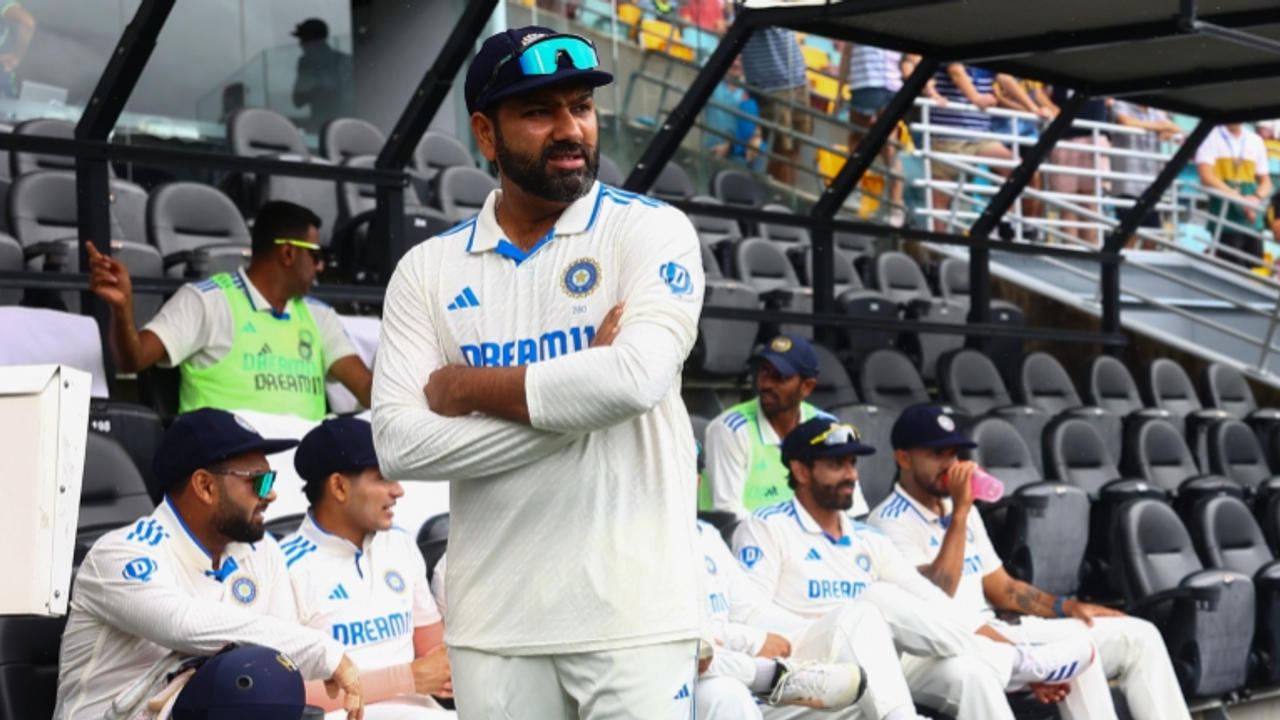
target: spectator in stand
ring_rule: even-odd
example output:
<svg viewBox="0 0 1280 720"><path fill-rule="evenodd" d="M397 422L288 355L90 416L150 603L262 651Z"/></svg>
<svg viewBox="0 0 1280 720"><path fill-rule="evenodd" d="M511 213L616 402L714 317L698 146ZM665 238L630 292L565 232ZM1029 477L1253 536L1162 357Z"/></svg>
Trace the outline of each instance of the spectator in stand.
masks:
<svg viewBox="0 0 1280 720"><path fill-rule="evenodd" d="M760 117L782 128L790 128L795 134L809 136L813 133L813 116L800 108L807 108L809 103L809 89L805 63L797 37L793 31L779 27L757 28L740 53L746 80L758 103ZM782 158L770 158L767 172L780 182L790 185L794 183L794 167L799 157L799 145L794 137L769 128L766 138L775 155Z"/></svg>
<svg viewBox="0 0 1280 720"><path fill-rule="evenodd" d="M1031 113L1042 119L1049 119L1057 115L1057 109L1041 104L1034 90L1036 86L1040 87L1039 97L1044 98L1043 85L1020 80L1010 75L1001 73L996 76L993 91L1001 108ZM1016 136L1034 141L1040 137L1040 122L1036 119L1016 118L1001 115L992 117L991 124L992 132L1012 138ZM1024 196L1021 201L1024 216L1043 217L1043 205L1039 199ZM1029 188L1040 189L1044 186L1041 174L1036 172L1029 184ZM1013 150L1012 142L1005 145ZM1024 235L1030 234L1024 227Z"/></svg>
<svg viewBox="0 0 1280 720"><path fill-rule="evenodd" d="M1154 154L1160 151L1160 143L1181 134L1181 129L1161 110L1118 99L1111 103L1112 120L1117 124L1142 130L1142 133L1117 133L1111 143L1118 149ZM1154 158L1118 156L1112 159L1112 168L1115 172L1147 176L1153 179L1160 171L1165 163ZM1150 181L1116 179L1113 183L1113 192L1120 197L1136 200L1147 188ZM1160 228L1159 212L1152 210L1140 222L1141 227ZM1128 239L1125 248L1132 248L1138 243L1136 235ZM1153 246L1144 243L1143 248Z"/></svg>
<svg viewBox="0 0 1280 720"><path fill-rule="evenodd" d="M679 11L679 17L684 21L699 28L719 34L723 34L727 27L724 3L720 0L686 0Z"/></svg>
<svg viewBox="0 0 1280 720"><path fill-rule="evenodd" d="M867 45L854 44L848 49L849 57L850 117L851 127L848 142L851 149L857 145L891 99L901 88L905 77L903 53ZM901 177L894 177L889 184L891 206L889 217L890 225L900 226L905 222L904 203L904 186ZM896 173L901 174L901 163L897 160L895 143L885 142L880 154L882 162Z"/></svg>
<svg viewBox="0 0 1280 720"><path fill-rule="evenodd" d="M1052 164L1097 171L1094 175L1080 174L1051 173L1049 179L1050 189L1055 192L1072 194L1101 196L1106 186L1102 176L1110 171L1109 156L1087 150L1064 148L1059 143L1051 152L1049 160ZM1095 138L1093 129L1071 126L1059 141L1082 145L1094 145L1100 152L1110 148L1110 136L1106 133L1099 133ZM1076 119L1100 122L1110 122L1105 99L1095 98L1085 102ZM1064 233L1093 244L1098 244L1097 230L1066 226L1061 229ZM1073 91L1063 86L1054 86L1050 94L1055 107L1061 107ZM1060 218L1065 221L1078 221L1083 219L1077 212L1063 210ZM1091 203L1075 202L1093 213L1099 212L1099 206Z"/></svg>
<svg viewBox="0 0 1280 720"><path fill-rule="evenodd" d="M991 116L982 111L997 105L998 101L993 93L994 74L989 71L956 63L951 63L939 68L934 79L938 93L950 103L977 105L978 111L957 108L949 105L932 108L929 116L931 124L971 132L991 132ZM996 140L964 135L947 135L945 131L936 131L930 149L936 152L1005 160L1013 159L1010 150ZM959 176L958 168L946 163L935 160L932 164L934 180L955 181ZM934 189L933 194L933 206L935 210L948 208L953 194L960 195L961 191L945 191ZM999 167L992 170L1003 176L1009 175L1009 168ZM943 221L935 220L935 228L940 232L946 230Z"/></svg>
<svg viewBox="0 0 1280 720"><path fill-rule="evenodd" d="M1237 122L1217 127L1199 147L1195 159L1202 184L1230 197L1225 215L1226 221L1248 228L1250 232L1223 225L1219 238L1217 254L1227 260L1248 267L1256 265L1250 258L1262 259L1263 243L1260 234L1263 218L1261 213L1241 202L1256 205L1263 204L1272 192L1266 149L1260 136ZM1214 218L1219 216L1224 200L1211 196L1207 212ZM1209 232L1215 233L1217 223L1209 222ZM1223 246L1233 248L1247 255L1224 250Z"/></svg>
<svg viewBox="0 0 1280 720"><path fill-rule="evenodd" d="M739 57L735 59L725 78L714 91L706 110L706 126L715 132L705 133L704 149L713 156L720 158L729 158L742 163L754 171L761 171L765 162L763 136L758 123L717 106L734 108L747 115L759 117L758 103L741 87L742 67Z"/></svg>

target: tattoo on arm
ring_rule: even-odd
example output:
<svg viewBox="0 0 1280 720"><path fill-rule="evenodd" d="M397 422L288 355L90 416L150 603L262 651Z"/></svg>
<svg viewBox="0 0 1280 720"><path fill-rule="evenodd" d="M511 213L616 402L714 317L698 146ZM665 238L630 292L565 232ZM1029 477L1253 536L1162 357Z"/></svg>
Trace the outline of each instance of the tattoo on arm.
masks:
<svg viewBox="0 0 1280 720"><path fill-rule="evenodd" d="M951 573L929 566L922 566L919 570L925 577L945 592L951 594L954 588L955 580Z"/></svg>
<svg viewBox="0 0 1280 720"><path fill-rule="evenodd" d="M1010 582L1006 590L1006 608L1014 609L1025 614L1044 615L1051 614L1051 596L1026 583L1025 582Z"/></svg>

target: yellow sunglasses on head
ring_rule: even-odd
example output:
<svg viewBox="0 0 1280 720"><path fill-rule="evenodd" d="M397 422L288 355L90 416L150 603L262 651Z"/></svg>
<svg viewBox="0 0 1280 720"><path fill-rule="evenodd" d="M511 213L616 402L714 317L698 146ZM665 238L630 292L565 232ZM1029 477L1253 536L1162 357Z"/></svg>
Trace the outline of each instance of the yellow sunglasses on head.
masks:
<svg viewBox="0 0 1280 720"><path fill-rule="evenodd" d="M846 424L832 423L828 429L810 440L811 445L839 446L853 442L861 442L860 433L854 425Z"/></svg>

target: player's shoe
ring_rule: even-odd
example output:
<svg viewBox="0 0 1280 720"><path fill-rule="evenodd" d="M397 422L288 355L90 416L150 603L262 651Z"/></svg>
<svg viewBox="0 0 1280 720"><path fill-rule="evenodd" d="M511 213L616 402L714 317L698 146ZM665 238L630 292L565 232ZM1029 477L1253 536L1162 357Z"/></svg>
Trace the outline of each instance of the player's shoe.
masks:
<svg viewBox="0 0 1280 720"><path fill-rule="evenodd" d="M1048 683L1053 684L1069 682L1089 668L1096 658L1095 648L1086 634L1042 644L1022 644L1017 646L1017 652L1010 684L1018 686L1030 683Z"/></svg>
<svg viewBox="0 0 1280 720"><path fill-rule="evenodd" d="M767 700L769 705L794 705L822 709L834 709L843 708L854 704L866 690L866 677L862 667L855 663L824 663L786 658L776 658L781 668L781 674Z"/></svg>

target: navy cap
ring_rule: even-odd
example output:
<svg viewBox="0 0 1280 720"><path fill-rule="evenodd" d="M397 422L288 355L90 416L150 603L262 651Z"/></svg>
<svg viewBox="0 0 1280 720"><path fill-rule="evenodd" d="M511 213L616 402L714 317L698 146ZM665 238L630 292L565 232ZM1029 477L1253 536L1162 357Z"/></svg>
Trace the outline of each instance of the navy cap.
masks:
<svg viewBox="0 0 1280 720"><path fill-rule="evenodd" d="M959 430L957 420L948 407L922 404L905 409L894 424L891 431L891 443L894 449L931 448L973 448L978 446L969 437Z"/></svg>
<svg viewBox="0 0 1280 720"><path fill-rule="evenodd" d="M172 720L300 720L306 707L303 676L291 659L276 650L259 646L245 645L221 652L204 662L187 683L177 698L172 710Z"/></svg>
<svg viewBox="0 0 1280 720"><path fill-rule="evenodd" d="M875 448L861 442L860 434L855 427L855 439L834 445L821 441L815 444L815 438L842 424L828 416L814 418L800 424L785 436L781 447L782 462L788 465L793 460L806 461L821 457L852 455L860 456L874 454Z"/></svg>
<svg viewBox="0 0 1280 720"><path fill-rule="evenodd" d="M526 46L544 37L564 34L550 28L538 26L528 26L504 31L488 37L472 61L467 73L464 88L466 106L469 113L482 111L496 101L541 87L571 79L583 79L593 88L613 82L612 74L596 69L581 70L570 65L561 67L555 72L547 75L525 76L518 62L506 62L509 58Z"/></svg>
<svg viewBox="0 0 1280 720"><path fill-rule="evenodd" d="M333 473L377 467L378 463L373 443L371 423L353 416L327 419L307 433L300 442L294 456L294 465L297 472L306 482L322 482Z"/></svg>
<svg viewBox="0 0 1280 720"><path fill-rule="evenodd" d="M816 378L819 373L819 365L818 356L812 346L805 338L794 335L783 334L774 338L756 355L756 359L768 361L783 377L798 375L807 378Z"/></svg>
<svg viewBox="0 0 1280 720"><path fill-rule="evenodd" d="M179 416L163 435L154 455L152 467L154 476L164 490L188 478L198 469L207 468L227 459L249 452L259 451L269 455L295 447L299 443L292 439L265 439L244 419L228 411L211 408L202 408Z"/></svg>
<svg viewBox="0 0 1280 720"><path fill-rule="evenodd" d="M327 39L329 30L327 23L318 18L309 18L296 25L294 29L290 34L295 37L305 40L316 39Z"/></svg>

